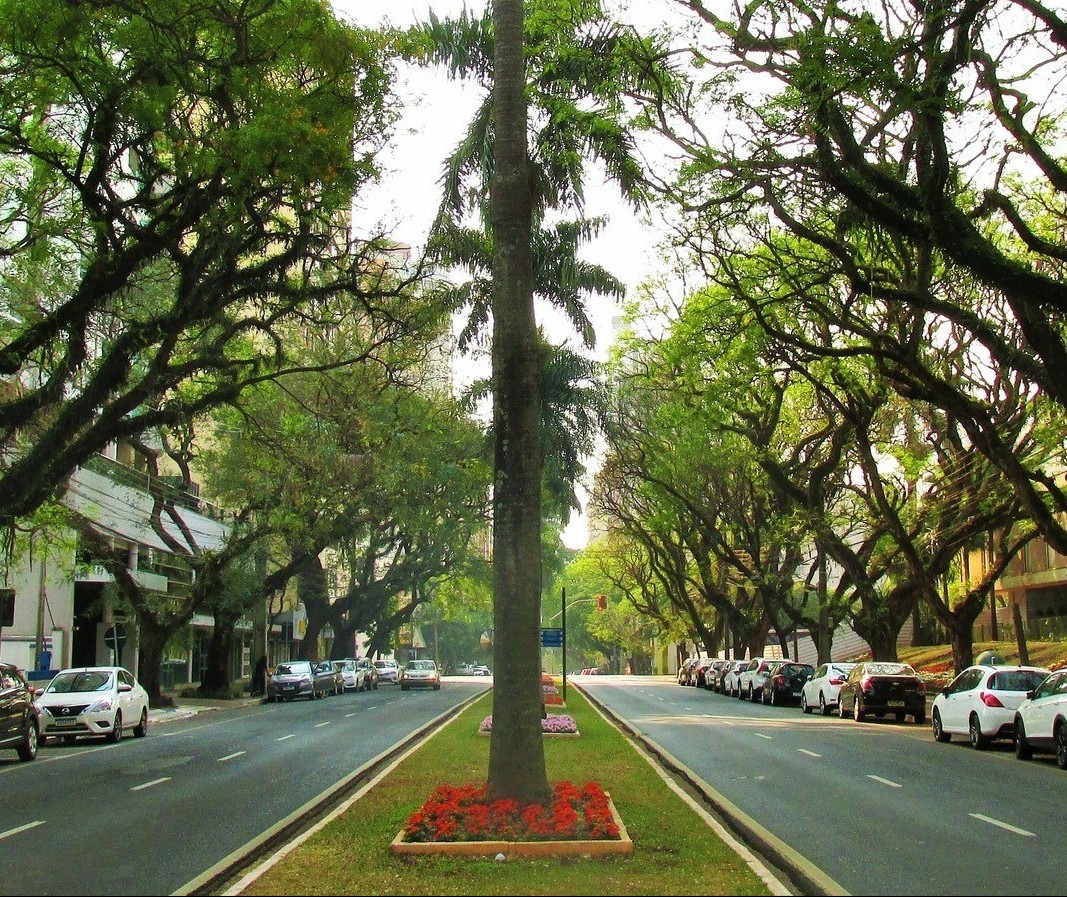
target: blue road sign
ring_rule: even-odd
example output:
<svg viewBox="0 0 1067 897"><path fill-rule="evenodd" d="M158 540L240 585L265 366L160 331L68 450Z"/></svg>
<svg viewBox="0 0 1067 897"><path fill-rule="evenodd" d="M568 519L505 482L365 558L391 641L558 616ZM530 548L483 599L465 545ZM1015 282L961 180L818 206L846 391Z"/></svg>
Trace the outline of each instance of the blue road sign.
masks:
<svg viewBox="0 0 1067 897"><path fill-rule="evenodd" d="M560 628L541 628L541 647L554 647L558 648L563 646L563 630Z"/></svg>

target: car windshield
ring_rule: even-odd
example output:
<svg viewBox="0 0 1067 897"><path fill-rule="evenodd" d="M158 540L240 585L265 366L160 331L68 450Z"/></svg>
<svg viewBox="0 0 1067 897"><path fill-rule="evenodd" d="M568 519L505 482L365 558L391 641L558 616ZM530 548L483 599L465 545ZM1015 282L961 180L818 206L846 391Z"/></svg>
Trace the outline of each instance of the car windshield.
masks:
<svg viewBox="0 0 1067 897"><path fill-rule="evenodd" d="M49 693L86 693L107 690L110 686L112 674L106 671L81 671L83 672L61 673L54 678L46 690Z"/></svg>
<svg viewBox="0 0 1067 897"><path fill-rule="evenodd" d="M297 675L306 674L311 671L310 664L306 662L304 663L287 663L278 665L275 675Z"/></svg>
<svg viewBox="0 0 1067 897"><path fill-rule="evenodd" d="M386 660L378 660L374 662L375 666L379 668L391 668L396 666L395 662Z"/></svg>
<svg viewBox="0 0 1067 897"><path fill-rule="evenodd" d="M427 660L414 660L409 663L408 668L412 670L427 670L431 671L435 669L435 665L433 661Z"/></svg>
<svg viewBox="0 0 1067 897"><path fill-rule="evenodd" d="M807 665L799 664L783 664L783 665L776 671L783 675L793 675L800 674L805 675L810 674L813 670L813 668Z"/></svg>
<svg viewBox="0 0 1067 897"><path fill-rule="evenodd" d="M1046 677L1046 673L1035 671L1002 671L995 673L989 686L994 690L1003 691L1026 692L1036 688Z"/></svg>

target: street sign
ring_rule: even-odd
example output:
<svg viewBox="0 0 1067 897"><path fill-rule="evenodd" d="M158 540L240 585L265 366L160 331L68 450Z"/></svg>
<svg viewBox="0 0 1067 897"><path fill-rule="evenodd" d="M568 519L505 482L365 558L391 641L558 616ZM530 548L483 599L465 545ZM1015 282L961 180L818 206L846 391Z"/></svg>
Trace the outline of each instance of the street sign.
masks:
<svg viewBox="0 0 1067 897"><path fill-rule="evenodd" d="M541 647L552 647L559 648L563 646L563 632L562 628L541 628Z"/></svg>
<svg viewBox="0 0 1067 897"><path fill-rule="evenodd" d="M105 633L105 643L111 650L120 655L126 640L125 626L121 623L116 623L108 627Z"/></svg>

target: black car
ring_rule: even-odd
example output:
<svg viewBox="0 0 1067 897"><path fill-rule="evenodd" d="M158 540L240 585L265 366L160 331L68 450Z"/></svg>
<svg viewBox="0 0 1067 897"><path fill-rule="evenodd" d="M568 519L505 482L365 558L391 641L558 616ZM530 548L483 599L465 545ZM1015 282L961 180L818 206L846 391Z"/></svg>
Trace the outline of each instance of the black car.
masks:
<svg viewBox="0 0 1067 897"><path fill-rule="evenodd" d="M852 715L855 720L862 721L868 715L881 716L892 715L900 723L909 715L919 724L924 724L926 716L926 691L925 684L912 667L906 664L890 662L863 662L857 664L850 672L840 691L838 709L842 718Z"/></svg>
<svg viewBox="0 0 1067 897"><path fill-rule="evenodd" d="M805 682L810 678L814 671L813 665L783 660L771 673L764 682L761 692L761 703L773 705L796 705L800 703L801 691Z"/></svg>
<svg viewBox="0 0 1067 897"><path fill-rule="evenodd" d="M39 732L38 712L34 700L35 695L21 671L9 663L0 663L0 749L15 749L22 760L31 762L37 755Z"/></svg>

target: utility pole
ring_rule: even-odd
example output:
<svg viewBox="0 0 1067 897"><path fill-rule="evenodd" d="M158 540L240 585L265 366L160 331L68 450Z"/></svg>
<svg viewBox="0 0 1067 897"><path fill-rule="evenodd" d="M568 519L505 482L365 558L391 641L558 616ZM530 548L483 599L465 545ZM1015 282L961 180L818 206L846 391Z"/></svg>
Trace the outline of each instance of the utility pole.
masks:
<svg viewBox="0 0 1067 897"><path fill-rule="evenodd" d="M567 648L566 631L566 594L565 585L561 589L561 594L562 620L561 624L562 632L562 693L563 701L566 702L567 692L567 656L566 652Z"/></svg>

